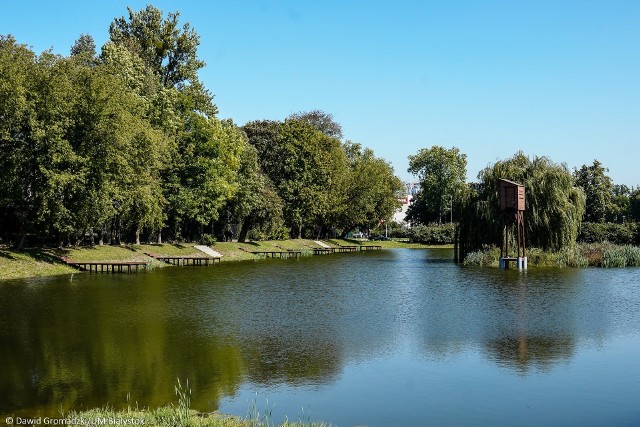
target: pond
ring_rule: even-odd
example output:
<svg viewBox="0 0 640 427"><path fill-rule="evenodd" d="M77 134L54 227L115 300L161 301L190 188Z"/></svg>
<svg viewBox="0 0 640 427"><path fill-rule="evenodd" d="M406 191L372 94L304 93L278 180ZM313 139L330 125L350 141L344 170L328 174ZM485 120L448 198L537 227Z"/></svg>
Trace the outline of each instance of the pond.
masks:
<svg viewBox="0 0 640 427"><path fill-rule="evenodd" d="M342 426L452 425L638 425L640 419L640 269L531 269L526 272L461 267L451 262L452 251L396 249L354 254L338 254L289 260L229 263L214 267L167 268L134 275L77 275L33 280L0 282L0 414L35 417L95 407L157 406L176 401L174 389L178 379L190 381L192 408L245 416L249 405L271 411L275 420L321 420Z"/></svg>

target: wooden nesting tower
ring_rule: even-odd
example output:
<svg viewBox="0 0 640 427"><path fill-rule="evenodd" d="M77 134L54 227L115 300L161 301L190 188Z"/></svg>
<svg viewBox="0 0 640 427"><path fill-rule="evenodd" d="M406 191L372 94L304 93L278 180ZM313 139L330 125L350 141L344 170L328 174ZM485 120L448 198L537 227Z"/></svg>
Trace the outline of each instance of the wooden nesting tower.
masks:
<svg viewBox="0 0 640 427"><path fill-rule="evenodd" d="M503 224L503 232L501 249L500 268L508 268L511 260L517 262L518 269L526 269L527 265L525 235L525 224L524 220L525 202L525 186L505 179L499 179L500 191L500 202ZM517 251L517 257L509 257L509 232L511 224L515 224Z"/></svg>

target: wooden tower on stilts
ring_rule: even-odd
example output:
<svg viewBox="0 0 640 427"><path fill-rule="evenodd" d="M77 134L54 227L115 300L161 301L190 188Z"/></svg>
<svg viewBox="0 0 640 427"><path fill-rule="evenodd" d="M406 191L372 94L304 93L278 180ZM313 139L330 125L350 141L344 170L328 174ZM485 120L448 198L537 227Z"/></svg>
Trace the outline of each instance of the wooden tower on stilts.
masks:
<svg viewBox="0 0 640 427"><path fill-rule="evenodd" d="M499 179L500 191L500 204L502 216L502 226L503 228L500 261L500 268L509 268L510 262L515 262L518 269L527 269L526 245L525 240L525 223L524 219L525 203L525 186L505 179ZM517 257L509 256L509 232L512 225L515 225Z"/></svg>

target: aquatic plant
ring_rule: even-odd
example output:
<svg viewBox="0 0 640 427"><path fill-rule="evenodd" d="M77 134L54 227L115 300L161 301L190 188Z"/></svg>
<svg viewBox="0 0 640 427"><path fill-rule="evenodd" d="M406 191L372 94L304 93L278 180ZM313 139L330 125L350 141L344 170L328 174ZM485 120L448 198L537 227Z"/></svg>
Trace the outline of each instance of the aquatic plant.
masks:
<svg viewBox="0 0 640 427"><path fill-rule="evenodd" d="M629 245L614 247L608 250L604 251L601 265L606 268L634 266L640 266L640 247L637 247Z"/></svg>
<svg viewBox="0 0 640 427"><path fill-rule="evenodd" d="M464 266L498 266L499 256L499 250L496 248L488 248L468 253L463 262Z"/></svg>

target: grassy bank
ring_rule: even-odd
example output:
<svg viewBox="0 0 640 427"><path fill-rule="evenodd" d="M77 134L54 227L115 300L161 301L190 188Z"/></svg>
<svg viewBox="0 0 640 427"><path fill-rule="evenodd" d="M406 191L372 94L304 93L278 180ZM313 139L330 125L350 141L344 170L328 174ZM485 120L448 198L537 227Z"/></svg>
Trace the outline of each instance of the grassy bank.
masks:
<svg viewBox="0 0 640 427"><path fill-rule="evenodd" d="M128 409L120 411L109 408L95 409L87 411L70 413L65 418L76 425L115 425L119 422L134 426L169 427L272 427L277 426L270 419L268 414L250 414L245 418L229 416L216 413L205 414L190 410L185 410L180 406L170 405L155 409ZM283 427L329 427L329 425L321 422L286 422L279 425ZM105 420L106 424L98 424Z"/></svg>
<svg viewBox="0 0 640 427"><path fill-rule="evenodd" d="M154 409L144 409L128 407L119 411L109 407L78 412L69 412L64 418L69 421L68 425L138 425L164 427L275 427L271 413L273 406L268 405L264 410L259 409L255 399L250 403L247 409L247 414L244 418L216 413L201 413L190 408L191 398L191 389L188 383L182 384L179 380L175 388L177 401L173 404ZM323 422L313 422L309 419L296 422L286 421L279 426L287 427L331 427Z"/></svg>
<svg viewBox="0 0 640 427"><path fill-rule="evenodd" d="M573 247L557 252L546 252L536 248L527 249L528 267L602 267L607 268L640 266L640 247L628 245L615 245L610 242L599 243L579 244ZM500 254L500 249L496 247L469 253L463 263L468 266L483 266L498 267Z"/></svg>
<svg viewBox="0 0 640 427"><path fill-rule="evenodd" d="M453 248L453 244L448 244L438 245L434 244L412 243L407 240L409 239L396 239L385 241L373 241L357 239L329 239L327 243L337 243L341 245L378 245L385 249L390 248L426 249L435 248Z"/></svg>
<svg viewBox="0 0 640 427"><path fill-rule="evenodd" d="M169 265L149 257L144 253L151 253L164 256L206 256L201 252L194 248L194 244L182 243L184 244L161 244L102 246L55 249L30 249L22 251L15 251L8 248L0 248L0 280L66 274L71 274L78 271L60 261L60 257L67 257L77 261L138 261L149 262L152 268L162 268ZM280 241L268 241L241 243L235 242L218 242L210 247L222 254L221 262L257 260L264 257L250 253L254 251L278 251L291 250L300 251L305 255L312 255L312 249L321 247L312 240L306 239L292 239ZM373 242L351 239L332 239L325 242L333 246L344 245L379 245L385 248L416 248L447 247L449 246L430 246L421 244L396 241L377 241Z"/></svg>
<svg viewBox="0 0 640 427"><path fill-rule="evenodd" d="M47 251L42 249L30 249L22 251L16 251L0 248L0 279L10 279L26 277L36 277L65 274L71 274L77 270L62 263L54 256Z"/></svg>

